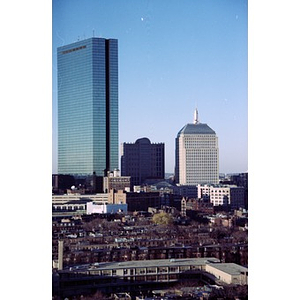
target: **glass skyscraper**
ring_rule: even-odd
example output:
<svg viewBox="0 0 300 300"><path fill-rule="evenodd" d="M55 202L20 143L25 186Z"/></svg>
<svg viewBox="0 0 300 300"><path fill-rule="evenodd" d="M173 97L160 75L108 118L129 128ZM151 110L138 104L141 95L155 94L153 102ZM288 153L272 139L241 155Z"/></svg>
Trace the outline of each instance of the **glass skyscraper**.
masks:
<svg viewBox="0 0 300 300"><path fill-rule="evenodd" d="M108 171L118 168L119 155L118 148L118 43L116 39L90 38L57 48L58 104L58 174L91 175L94 171L98 175L104 175Z"/></svg>

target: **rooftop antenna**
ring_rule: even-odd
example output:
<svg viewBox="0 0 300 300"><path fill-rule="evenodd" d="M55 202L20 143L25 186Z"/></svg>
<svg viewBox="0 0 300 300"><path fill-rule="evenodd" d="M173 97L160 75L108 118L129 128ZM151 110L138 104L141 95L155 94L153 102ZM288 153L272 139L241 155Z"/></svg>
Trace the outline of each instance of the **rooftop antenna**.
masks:
<svg viewBox="0 0 300 300"><path fill-rule="evenodd" d="M93 30L93 38L94 36L94 28Z"/></svg>
<svg viewBox="0 0 300 300"><path fill-rule="evenodd" d="M197 107L194 112L194 124L198 124L199 123L198 116L198 112Z"/></svg>

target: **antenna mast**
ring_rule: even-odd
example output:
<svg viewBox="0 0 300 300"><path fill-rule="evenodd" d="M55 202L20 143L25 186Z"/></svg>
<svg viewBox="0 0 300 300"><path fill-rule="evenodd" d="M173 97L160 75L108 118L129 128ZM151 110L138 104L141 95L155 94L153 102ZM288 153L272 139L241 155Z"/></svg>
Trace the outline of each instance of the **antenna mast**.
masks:
<svg viewBox="0 0 300 300"><path fill-rule="evenodd" d="M194 112L194 124L198 124L199 123L198 116L198 112L197 107Z"/></svg>

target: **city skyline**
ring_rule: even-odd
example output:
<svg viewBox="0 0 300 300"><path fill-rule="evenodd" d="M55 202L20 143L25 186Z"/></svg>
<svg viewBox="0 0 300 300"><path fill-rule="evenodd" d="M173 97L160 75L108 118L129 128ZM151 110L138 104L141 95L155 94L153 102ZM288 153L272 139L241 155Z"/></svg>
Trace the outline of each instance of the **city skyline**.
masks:
<svg viewBox="0 0 300 300"><path fill-rule="evenodd" d="M89 1L90 5L84 5L78 1L53 1L53 151L53 174L57 171L56 163L57 133L57 112L56 95L57 91L55 58L56 48L83 39L93 37L116 38L119 42L119 148L122 142L132 143L139 138L146 137L155 143L165 143L165 171L173 174L175 163L175 139L179 128L186 123L191 123L194 109L198 108L200 122L210 124L219 137L220 163L219 172L224 173L246 172L248 168L247 101L247 1L188 1L184 2L170 1L163 2L153 1L142 1L138 4L130 1L123 3L119 1L103 2Z"/></svg>

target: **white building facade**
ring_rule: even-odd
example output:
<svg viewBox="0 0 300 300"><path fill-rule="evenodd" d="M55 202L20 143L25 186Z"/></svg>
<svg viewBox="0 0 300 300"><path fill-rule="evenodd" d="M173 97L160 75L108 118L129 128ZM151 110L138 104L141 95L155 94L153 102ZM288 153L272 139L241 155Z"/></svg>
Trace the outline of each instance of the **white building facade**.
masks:
<svg viewBox="0 0 300 300"><path fill-rule="evenodd" d="M195 185L207 183L212 184L217 184L219 181L219 159L218 138L214 130L213 130L206 124L198 122L198 113L195 109L194 119L194 123L185 125L178 133L176 140L175 167L175 179L177 184L184 185Z"/></svg>
<svg viewBox="0 0 300 300"><path fill-rule="evenodd" d="M90 203L87 203L87 214L109 214L121 212L123 213L127 213L127 204L120 203L118 204L96 204L92 202L88 202Z"/></svg>
<svg viewBox="0 0 300 300"><path fill-rule="evenodd" d="M112 204L122 203L126 203L126 193L121 190L116 191L112 190L111 189L108 193L88 194L76 194L56 195L52 195L52 203L53 205L64 204L68 202L73 201L74 202L82 200L88 201L92 201L97 204L107 203Z"/></svg>
<svg viewBox="0 0 300 300"><path fill-rule="evenodd" d="M212 274L219 280L227 284L242 285L247 285L248 283L248 269L242 266L238 265L234 263L215 263L213 264L207 264L206 266L206 270L207 272Z"/></svg>
<svg viewBox="0 0 300 300"><path fill-rule="evenodd" d="M198 187L198 198L203 198L207 199L209 198L211 203L215 206L226 205L231 205L232 208L237 208L237 209L245 207L244 202L244 187L240 187L233 185L209 185L205 184L203 185L199 184Z"/></svg>

